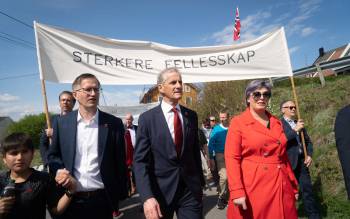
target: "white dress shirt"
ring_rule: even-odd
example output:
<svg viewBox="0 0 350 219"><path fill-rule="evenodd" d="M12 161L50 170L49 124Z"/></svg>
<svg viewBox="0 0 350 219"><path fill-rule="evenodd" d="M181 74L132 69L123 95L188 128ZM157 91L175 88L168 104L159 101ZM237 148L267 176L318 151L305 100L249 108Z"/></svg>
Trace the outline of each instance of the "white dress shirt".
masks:
<svg viewBox="0 0 350 219"><path fill-rule="evenodd" d="M163 112L165 118L169 129L172 137L175 142L174 125L174 113L172 110L173 106L172 106L164 101L162 101L161 104L161 108ZM178 110L179 117L181 121L182 127L182 132L184 132L184 127L183 118L181 112L180 106L178 103L176 106L177 112Z"/></svg>
<svg viewBox="0 0 350 219"><path fill-rule="evenodd" d="M132 128L127 128L128 132L129 131L131 138L131 140L133 148L135 148L136 138L136 132L133 125L132 124Z"/></svg>
<svg viewBox="0 0 350 219"><path fill-rule="evenodd" d="M93 118L89 121L84 120L78 110L77 123L76 147L74 164L73 173L77 181L77 191L90 191L104 188L100 173L100 169L98 159L98 117L99 113L97 109L97 111Z"/></svg>
<svg viewBox="0 0 350 219"><path fill-rule="evenodd" d="M287 120L287 122L291 127L293 129L294 131L294 129L297 125L295 122L295 120L284 117L283 117L286 122ZM300 141L299 137L296 138L299 145L299 154L303 154L302 153L303 150L302 145ZM299 132L297 132L298 137L299 136Z"/></svg>

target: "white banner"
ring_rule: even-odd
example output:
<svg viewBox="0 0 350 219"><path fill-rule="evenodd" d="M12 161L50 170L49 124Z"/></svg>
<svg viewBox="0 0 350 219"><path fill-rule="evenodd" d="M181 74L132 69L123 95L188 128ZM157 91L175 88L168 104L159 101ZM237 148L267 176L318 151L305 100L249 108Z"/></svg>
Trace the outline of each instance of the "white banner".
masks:
<svg viewBox="0 0 350 219"><path fill-rule="evenodd" d="M71 83L79 75L83 73L91 73L97 76L102 84L155 84L157 75L162 70L169 67L177 67L182 73L183 81L187 83L202 82L236 80L288 76L292 76L292 72L286 39L283 27L273 32L264 35L253 41L235 45L183 48L170 46L158 43L146 41L116 40L77 32L41 24L34 22L40 78L49 81L63 83Z"/></svg>

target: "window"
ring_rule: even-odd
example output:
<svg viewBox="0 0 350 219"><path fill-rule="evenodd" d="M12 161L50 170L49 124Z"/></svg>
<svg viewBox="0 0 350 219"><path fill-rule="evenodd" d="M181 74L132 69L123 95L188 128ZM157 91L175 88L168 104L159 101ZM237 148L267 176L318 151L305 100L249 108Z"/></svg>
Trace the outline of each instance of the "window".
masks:
<svg viewBox="0 0 350 219"><path fill-rule="evenodd" d="M184 91L186 92L190 92L191 90L190 86L186 85L184 85Z"/></svg>
<svg viewBox="0 0 350 219"><path fill-rule="evenodd" d="M191 105L192 103L192 97L186 97L186 105Z"/></svg>

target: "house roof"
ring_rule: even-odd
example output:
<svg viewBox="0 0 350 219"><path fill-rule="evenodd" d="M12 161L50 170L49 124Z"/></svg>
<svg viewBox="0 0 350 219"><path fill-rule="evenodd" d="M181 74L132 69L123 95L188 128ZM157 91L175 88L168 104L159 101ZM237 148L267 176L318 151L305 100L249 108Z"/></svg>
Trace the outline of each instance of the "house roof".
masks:
<svg viewBox="0 0 350 219"><path fill-rule="evenodd" d="M319 56L314 62L313 64L317 64L320 63L337 59L341 58L345 56L348 56L350 51L350 43L349 43L347 44L346 44L337 48L332 49L328 51L324 52L324 54L323 56Z"/></svg>

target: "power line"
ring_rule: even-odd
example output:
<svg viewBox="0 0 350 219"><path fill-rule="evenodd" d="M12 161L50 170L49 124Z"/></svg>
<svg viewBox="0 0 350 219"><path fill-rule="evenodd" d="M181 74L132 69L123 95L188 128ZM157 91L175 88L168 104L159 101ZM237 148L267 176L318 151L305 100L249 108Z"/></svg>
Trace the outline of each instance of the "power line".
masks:
<svg viewBox="0 0 350 219"><path fill-rule="evenodd" d="M33 46L29 45L22 42L11 39L7 37L5 37L0 35L0 39L4 40L11 43L15 45L19 45L23 47L33 49L37 49Z"/></svg>
<svg viewBox="0 0 350 219"><path fill-rule="evenodd" d="M31 42L25 40L10 34L0 31L0 34L2 34L6 36L11 37L15 39L30 45L35 47L35 44Z"/></svg>
<svg viewBox="0 0 350 219"><path fill-rule="evenodd" d="M24 75L9 76L8 77L0 78L0 81L5 80L19 78L29 77L34 76L39 74L22 74Z"/></svg>
<svg viewBox="0 0 350 219"><path fill-rule="evenodd" d="M22 24L32 29L34 29L33 26L26 23L25 22L11 16L2 11L0 11L0 14L4 14L2 15L6 16L11 19L16 21L17 22Z"/></svg>

